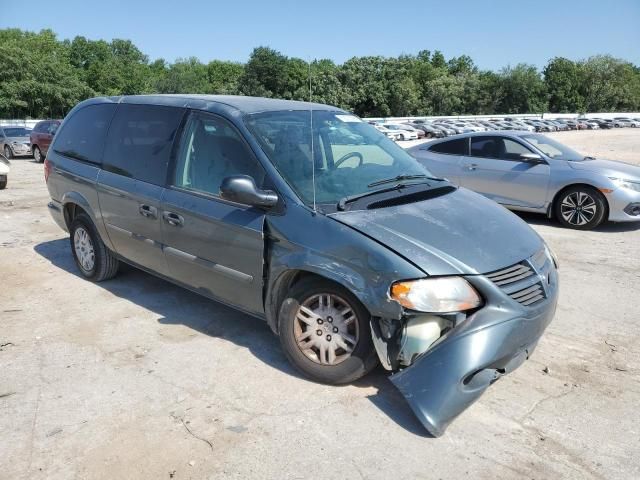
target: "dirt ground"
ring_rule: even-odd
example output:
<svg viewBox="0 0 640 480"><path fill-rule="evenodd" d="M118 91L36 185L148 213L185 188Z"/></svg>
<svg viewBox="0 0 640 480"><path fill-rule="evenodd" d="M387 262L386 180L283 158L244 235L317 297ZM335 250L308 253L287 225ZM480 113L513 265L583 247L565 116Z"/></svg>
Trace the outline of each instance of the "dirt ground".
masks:
<svg viewBox="0 0 640 480"><path fill-rule="evenodd" d="M522 216L550 245L560 260L561 292L558 311L532 358L516 371L497 382L438 439L429 438L383 372L377 371L353 385L337 388L316 384L298 376L290 367L266 324L128 267L114 280L95 285L77 276L67 237L49 218L42 166L25 159L13 161L8 188L0 193L0 479L203 478L338 478L611 479L640 479L640 224L606 225L593 232L568 231L539 215ZM640 128L608 131L559 133L554 136L586 154L640 163Z"/></svg>

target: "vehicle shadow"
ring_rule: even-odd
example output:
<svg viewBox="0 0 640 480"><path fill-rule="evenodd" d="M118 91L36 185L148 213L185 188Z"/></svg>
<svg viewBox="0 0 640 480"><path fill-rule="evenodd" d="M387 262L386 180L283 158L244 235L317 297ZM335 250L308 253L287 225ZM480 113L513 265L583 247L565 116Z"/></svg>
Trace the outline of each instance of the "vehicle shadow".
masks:
<svg viewBox="0 0 640 480"><path fill-rule="evenodd" d="M557 220L548 218L546 215L526 212L518 212L514 211L514 213L530 225L535 225L546 226L554 228L569 230L562 226ZM594 232L613 233L624 232L640 230L640 222L621 222L617 223L611 222L605 222L593 230Z"/></svg>
<svg viewBox="0 0 640 480"><path fill-rule="evenodd" d="M294 377L310 381L304 377L289 363L281 349L278 339L263 320L241 312L187 290L133 267L123 264L116 279L96 284L114 295L125 299L157 314L159 323L163 325L183 325L203 334L228 341L245 348L261 361L268 365ZM429 436L412 412L405 400L388 379L384 370L380 367L375 371L350 385L360 388L374 388L376 393L366 397L380 410L401 427L412 433L429 438ZM81 278L70 252L68 239L64 238L45 242L35 245L34 251L47 260L54 266Z"/></svg>

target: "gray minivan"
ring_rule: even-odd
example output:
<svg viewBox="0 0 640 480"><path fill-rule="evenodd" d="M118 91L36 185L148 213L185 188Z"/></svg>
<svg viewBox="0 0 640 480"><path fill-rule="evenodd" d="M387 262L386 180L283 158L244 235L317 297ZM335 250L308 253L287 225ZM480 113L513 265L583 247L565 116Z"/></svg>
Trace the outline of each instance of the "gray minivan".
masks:
<svg viewBox="0 0 640 480"><path fill-rule="evenodd" d="M557 263L542 239L519 218L494 202L434 176L382 133L348 112L321 104L236 96L164 95L97 98L82 102L71 111L59 129L45 161L45 176L51 197L49 208L58 225L70 232L71 250L82 275L96 282L114 277L120 260L263 319L279 337L285 354L300 371L317 381L336 384L354 381L381 363L425 427L436 437L493 382L529 357L554 314L558 291Z"/></svg>

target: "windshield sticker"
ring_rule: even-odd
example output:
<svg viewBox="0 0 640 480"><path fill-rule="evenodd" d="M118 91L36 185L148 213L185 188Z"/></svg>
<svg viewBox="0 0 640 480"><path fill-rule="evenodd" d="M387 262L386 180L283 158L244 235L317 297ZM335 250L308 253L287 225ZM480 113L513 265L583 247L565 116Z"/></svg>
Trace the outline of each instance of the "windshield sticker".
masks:
<svg viewBox="0 0 640 480"><path fill-rule="evenodd" d="M353 115L336 115L334 116L343 122L350 123L358 123L363 121L357 117Z"/></svg>

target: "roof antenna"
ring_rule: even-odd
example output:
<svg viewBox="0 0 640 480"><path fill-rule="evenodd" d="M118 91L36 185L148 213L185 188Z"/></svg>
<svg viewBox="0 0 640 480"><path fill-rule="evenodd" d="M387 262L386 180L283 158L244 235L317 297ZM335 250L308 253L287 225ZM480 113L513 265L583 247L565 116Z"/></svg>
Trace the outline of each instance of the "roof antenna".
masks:
<svg viewBox="0 0 640 480"><path fill-rule="evenodd" d="M316 195L315 172L314 143L313 120L312 93L312 84L311 61L309 58L308 65L309 87L309 96L310 126L310 132L311 138L310 147L311 149L310 154L312 166L312 182L313 204L313 209L314 213L317 213L316 206Z"/></svg>

